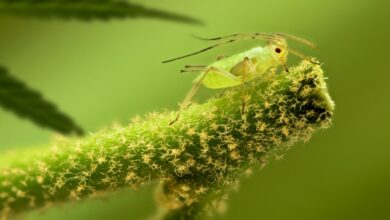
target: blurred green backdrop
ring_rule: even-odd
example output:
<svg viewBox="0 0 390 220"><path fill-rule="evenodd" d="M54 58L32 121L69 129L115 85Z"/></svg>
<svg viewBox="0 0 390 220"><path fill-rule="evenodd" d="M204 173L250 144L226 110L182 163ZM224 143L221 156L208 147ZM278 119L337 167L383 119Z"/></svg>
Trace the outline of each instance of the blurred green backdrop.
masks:
<svg viewBox="0 0 390 220"><path fill-rule="evenodd" d="M337 103L333 127L315 135L309 143L296 145L281 161L274 161L260 172L256 167L253 177L243 180L239 192L231 193L228 212L212 219L258 219L279 220L348 219L359 220L372 219L381 220L390 219L390 145L388 135L390 129L389 76L390 3L383 0L300 0L288 0L270 1L248 0L235 1L215 0L182 1L178 0L137 0L144 5L184 13L202 19L207 25L194 26L155 20L115 20L108 22L49 21L9 18L0 18L0 63L5 66L15 75L56 103L87 130L92 132L110 125L114 122L127 123L137 114L166 109L175 109L189 88L194 75L180 75L179 70L184 64L207 64L218 55L235 53L253 46L259 42L242 42L182 61L163 65L160 61L198 49L207 45L190 37L190 35L215 36L239 32L285 32L309 38L320 46L315 52L295 45L308 54L316 56L324 63L331 95ZM105 200L91 200L77 204L68 204L42 212L27 213L22 219L144 219L154 212L153 187L148 187L136 192L121 192ZM46 145L53 136L52 132L40 128L5 111L0 110L0 151ZM204 89L198 101L212 93ZM297 59L291 59L293 65Z"/></svg>

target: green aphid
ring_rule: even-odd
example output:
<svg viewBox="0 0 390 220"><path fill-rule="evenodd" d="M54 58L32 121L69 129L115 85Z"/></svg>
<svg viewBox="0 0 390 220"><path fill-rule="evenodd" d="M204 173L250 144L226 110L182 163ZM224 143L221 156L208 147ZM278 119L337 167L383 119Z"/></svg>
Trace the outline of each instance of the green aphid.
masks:
<svg viewBox="0 0 390 220"><path fill-rule="evenodd" d="M315 44L305 39L287 34L248 33L250 34L236 34L220 37L206 39L201 37L200 39L205 40L216 41L225 40L196 52L168 60L162 62L165 63L195 55L220 46L240 40L264 40L268 43L265 47L258 46L246 51L227 57L219 57L216 61L209 65L186 65L182 72L200 72L200 74L194 81L193 86L182 103L175 119L170 124L174 123L179 119L181 111L186 108L202 84L206 87L212 89L229 88L227 87L243 86L248 82L262 76L270 70L275 69L282 65L288 73L288 68L286 64L288 53L291 53L303 59L316 63L315 61L299 52L288 47L287 43L287 39L294 40L310 47L315 48ZM244 111L245 105L245 100L243 99L242 111Z"/></svg>

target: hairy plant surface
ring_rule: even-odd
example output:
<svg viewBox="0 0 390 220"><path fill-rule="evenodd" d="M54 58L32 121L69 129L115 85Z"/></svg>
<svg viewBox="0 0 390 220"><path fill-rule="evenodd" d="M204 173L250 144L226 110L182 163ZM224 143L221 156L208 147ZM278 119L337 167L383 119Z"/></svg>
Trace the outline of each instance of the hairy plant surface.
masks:
<svg viewBox="0 0 390 220"><path fill-rule="evenodd" d="M163 210L158 217L162 219L196 219L213 210L224 198L228 190L236 185L241 175L252 165L266 162L269 156L282 154L296 142L308 140L315 130L328 127L331 122L334 105L328 94L322 71L320 66L303 61L301 65L290 69L290 73L272 74L247 85L247 104L243 115L241 111L242 97L241 88L227 90L220 97L214 98L203 104L195 104L183 112L181 119L170 127L169 122L175 118L175 112L159 113L151 113L145 119L139 120L125 127L118 126L112 129L99 132L82 139L65 139L53 143L51 147L36 153L28 152L28 158L6 156L0 157L0 208L3 218L16 214L28 209L41 207L61 201L76 200L126 187L139 187L150 182L160 182L160 188L157 198Z"/></svg>

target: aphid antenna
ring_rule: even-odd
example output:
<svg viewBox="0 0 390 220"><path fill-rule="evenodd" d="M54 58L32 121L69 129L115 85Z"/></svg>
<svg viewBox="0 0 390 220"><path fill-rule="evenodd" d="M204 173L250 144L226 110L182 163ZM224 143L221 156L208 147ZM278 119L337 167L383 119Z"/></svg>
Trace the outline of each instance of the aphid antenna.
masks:
<svg viewBox="0 0 390 220"><path fill-rule="evenodd" d="M185 65L185 68L204 68L208 66L205 65Z"/></svg>
<svg viewBox="0 0 390 220"><path fill-rule="evenodd" d="M206 38L200 37L196 35L191 35L195 38L200 40L209 41L215 41L224 39L235 38L247 39L246 38L258 39L257 37L263 36L261 37L276 39L274 40L280 39L280 36L273 34L257 32L255 33L239 33L228 35L218 37L210 38Z"/></svg>
<svg viewBox="0 0 390 220"><path fill-rule="evenodd" d="M278 41L282 39L290 39L316 49L316 45L310 41L293 35L280 33L274 34L262 33L259 32L255 33L239 33L220 37L210 38L202 38L197 36L193 36L202 40L214 41L230 39L213 45L195 52L178 57L171 59L163 61L162 63L166 63L174 61L185 58L202 53L217 47L228 44L238 41L243 40L257 40L274 41ZM294 54L313 63L318 64L312 60L301 53L290 48L289 51Z"/></svg>
<svg viewBox="0 0 390 220"><path fill-rule="evenodd" d="M287 48L288 52L292 53L294 55L310 62L314 64L315 64L319 65L320 63L319 62L314 60L310 57L309 57L298 51L291 48Z"/></svg>
<svg viewBox="0 0 390 220"><path fill-rule="evenodd" d="M306 39L299 37L298 37L294 35L281 33L276 33L275 35L283 37L287 39L289 39L300 43L308 46L312 48L317 48L316 44L315 44L312 42Z"/></svg>
<svg viewBox="0 0 390 220"><path fill-rule="evenodd" d="M200 40L213 41L231 38L240 38L245 39L243 38L255 39L259 39L256 37L261 36L266 37L275 40L280 40L280 38L282 38L292 40L308 46L312 48L317 48L316 44L308 40L294 35L282 33L271 34L267 33L255 32L257 33L237 33L235 34L218 37L210 38L205 38L194 35L192 36Z"/></svg>
<svg viewBox="0 0 390 220"><path fill-rule="evenodd" d="M238 37L212 45L208 47L195 52L178 57L171 59L163 61L162 63L166 63L174 61L188 57L199 54L217 47L235 42L241 40L247 40L256 39L268 41L273 41L281 39L279 38L281 37L276 37L275 39L275 35L259 35L261 34L250 37L241 35L243 36Z"/></svg>

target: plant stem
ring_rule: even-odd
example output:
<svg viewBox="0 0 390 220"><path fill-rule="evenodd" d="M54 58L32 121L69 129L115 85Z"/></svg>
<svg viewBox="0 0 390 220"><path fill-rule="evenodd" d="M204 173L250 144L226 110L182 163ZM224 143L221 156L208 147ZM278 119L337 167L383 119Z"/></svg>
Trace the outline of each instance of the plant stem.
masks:
<svg viewBox="0 0 390 220"><path fill-rule="evenodd" d="M325 128L330 125L334 105L328 94L320 66L303 61L301 65L290 69L290 74L270 75L247 85L248 94L244 114L241 113L242 95L240 88L227 90L224 94L201 105L193 105L182 113L181 119L170 127L169 122L175 118L175 112L159 113L152 113L143 120L139 120L125 127L118 126L109 130L105 130L81 139L65 139L53 143L51 148L44 149L37 153L28 153L28 157L24 158L19 153L16 157L0 156L0 215L6 217L29 209L69 200L76 200L126 187L139 187L150 182L161 182L161 189L157 199L166 210L165 219L197 219L215 207L217 201L222 199L229 188L235 186L243 172L253 164L265 162L266 158L284 153L296 142L308 140L312 133L319 128Z"/></svg>

